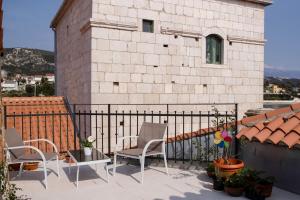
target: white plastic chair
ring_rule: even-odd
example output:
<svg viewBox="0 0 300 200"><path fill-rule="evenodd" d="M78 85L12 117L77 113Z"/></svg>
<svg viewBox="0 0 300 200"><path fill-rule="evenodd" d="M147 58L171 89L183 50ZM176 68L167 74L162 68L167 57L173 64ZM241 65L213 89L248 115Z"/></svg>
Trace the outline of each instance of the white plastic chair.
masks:
<svg viewBox="0 0 300 200"><path fill-rule="evenodd" d="M47 170L46 165L48 161L57 159L56 160L57 164L57 175L59 178L59 154L57 148L55 144L49 140L45 139L38 139L23 141L21 137L17 132L15 128L8 128L5 132L5 141L7 156L7 160L8 164L16 164L20 163L20 170L18 175L21 176L23 165L24 163L31 162L38 162L43 163L44 179L45 187L47 190ZM49 152L46 153L35 147L34 146L26 145L26 143L30 143L31 142L45 142L53 146L54 152ZM28 153L24 151L27 149L32 151L35 153Z"/></svg>
<svg viewBox="0 0 300 200"><path fill-rule="evenodd" d="M148 156L163 155L166 172L168 175L167 158L166 160L165 143L164 136L167 126L167 124L152 123L144 122L142 125L139 136L126 136L119 139L114 152L114 162L113 175L115 175L116 169L117 156L126 157L140 160L141 170L141 183L143 183L144 175L144 170L145 158ZM117 150L123 142L124 140L130 138L137 138L137 148L127 149L120 151Z"/></svg>

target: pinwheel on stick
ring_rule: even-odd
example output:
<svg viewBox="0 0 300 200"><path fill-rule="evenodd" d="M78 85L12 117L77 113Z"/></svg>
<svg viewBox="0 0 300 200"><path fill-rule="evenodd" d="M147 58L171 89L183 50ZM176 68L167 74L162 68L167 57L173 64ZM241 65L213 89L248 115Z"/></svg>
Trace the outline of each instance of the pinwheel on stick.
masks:
<svg viewBox="0 0 300 200"><path fill-rule="evenodd" d="M228 157L229 149L231 141L232 143L232 138L229 134L228 131L224 130L222 132L220 131L216 131L214 140L214 144L218 145L217 146L217 147L222 148L224 149L223 154L224 159L226 160Z"/></svg>

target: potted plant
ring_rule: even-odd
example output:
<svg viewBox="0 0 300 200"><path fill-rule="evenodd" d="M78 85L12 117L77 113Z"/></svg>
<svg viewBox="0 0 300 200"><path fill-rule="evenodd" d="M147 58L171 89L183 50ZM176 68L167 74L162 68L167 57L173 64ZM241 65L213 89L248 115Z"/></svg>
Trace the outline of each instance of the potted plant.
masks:
<svg viewBox="0 0 300 200"><path fill-rule="evenodd" d="M213 121L214 127L215 127L217 131L215 132L214 143L219 149L223 149L223 153L221 157L221 158L214 160L215 170L216 174L219 176L228 178L229 177L234 174L239 172L240 170L244 168L244 162L241 160L234 158L231 156L231 152L232 148L231 149L232 138L235 134L236 127L232 124L235 124L233 123L235 119L234 118L224 119L224 117L220 117L220 114L217 108L213 108L215 118Z"/></svg>
<svg viewBox="0 0 300 200"><path fill-rule="evenodd" d="M248 168L243 168L245 169L241 170L241 174L245 177L245 186L248 187L254 187L259 178L259 175L263 173L263 171L259 171Z"/></svg>
<svg viewBox="0 0 300 200"><path fill-rule="evenodd" d="M242 160L236 159L230 156L231 150L230 146L232 141L232 137L229 135L232 135L232 131L230 134L228 131L224 130L222 132L218 131L215 133L215 137L214 142L219 148L223 148L223 154L222 158L221 158L214 160L214 162L216 173L220 176L225 177L227 178L236 173L237 173L244 168L244 163Z"/></svg>
<svg viewBox="0 0 300 200"><path fill-rule="evenodd" d="M85 156L90 156L92 153L93 144L95 141L94 137L93 136L89 136L88 138L82 141L81 142L81 146L83 147Z"/></svg>
<svg viewBox="0 0 300 200"><path fill-rule="evenodd" d="M37 162L26 162L28 163L24 163L23 168L23 170L32 171L36 170L38 167L39 163Z"/></svg>
<svg viewBox="0 0 300 200"><path fill-rule="evenodd" d="M255 200L263 200L267 197L270 197L272 192L273 185L275 180L275 178L270 176L268 177L263 177L260 175L264 172L250 169L249 168L245 168L241 172L245 178L245 196L250 199Z"/></svg>
<svg viewBox="0 0 300 200"><path fill-rule="evenodd" d="M208 177L213 178L215 174L215 167L213 163L209 163L206 169L206 170Z"/></svg>
<svg viewBox="0 0 300 200"><path fill-rule="evenodd" d="M269 176L267 177L261 178L260 177L256 183L255 188L256 192L265 197L270 197L272 193L273 183L274 185L275 179L273 176Z"/></svg>
<svg viewBox="0 0 300 200"><path fill-rule="evenodd" d="M218 191L222 191L224 190L224 186L225 178L223 177L219 177L215 175L213 177L213 189Z"/></svg>
<svg viewBox="0 0 300 200"><path fill-rule="evenodd" d="M243 192L244 192L245 180L244 176L240 173L236 173L232 175L225 181L224 186L225 192L231 196L235 197L239 197L242 196Z"/></svg>
<svg viewBox="0 0 300 200"><path fill-rule="evenodd" d="M20 169L21 164L19 163L15 163L13 164L9 164L8 167L9 171L19 171Z"/></svg>

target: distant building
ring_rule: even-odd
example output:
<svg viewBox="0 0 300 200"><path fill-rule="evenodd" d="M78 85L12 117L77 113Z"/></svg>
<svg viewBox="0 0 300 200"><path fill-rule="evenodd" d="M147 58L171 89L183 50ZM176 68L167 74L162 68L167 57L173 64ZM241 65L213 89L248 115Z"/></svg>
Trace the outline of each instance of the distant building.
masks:
<svg viewBox="0 0 300 200"><path fill-rule="evenodd" d="M292 88L293 92L298 93L300 93L300 88L298 87L294 87Z"/></svg>
<svg viewBox="0 0 300 200"><path fill-rule="evenodd" d="M53 74L46 74L44 77L48 79L48 82L53 83L55 82L55 75Z"/></svg>
<svg viewBox="0 0 300 200"><path fill-rule="evenodd" d="M18 89L18 85L17 81L11 80L7 80L3 82L2 85L2 89L3 91L7 91L18 90L19 88Z"/></svg>
<svg viewBox="0 0 300 200"><path fill-rule="evenodd" d="M272 94L281 94L286 92L287 91L283 88L282 88L279 86L275 84L269 84L268 88L267 89L268 92Z"/></svg>

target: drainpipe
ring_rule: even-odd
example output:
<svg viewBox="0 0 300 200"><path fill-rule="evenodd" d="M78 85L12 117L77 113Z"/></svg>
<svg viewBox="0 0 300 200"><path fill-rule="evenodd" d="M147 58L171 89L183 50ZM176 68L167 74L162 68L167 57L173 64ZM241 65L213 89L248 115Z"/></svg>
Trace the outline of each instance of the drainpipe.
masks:
<svg viewBox="0 0 300 200"><path fill-rule="evenodd" d="M57 81L58 83L57 79L58 81L57 70L57 35L56 30L57 29L53 28L52 29L54 33L54 59L55 67L54 71L55 77L55 94L57 97Z"/></svg>

